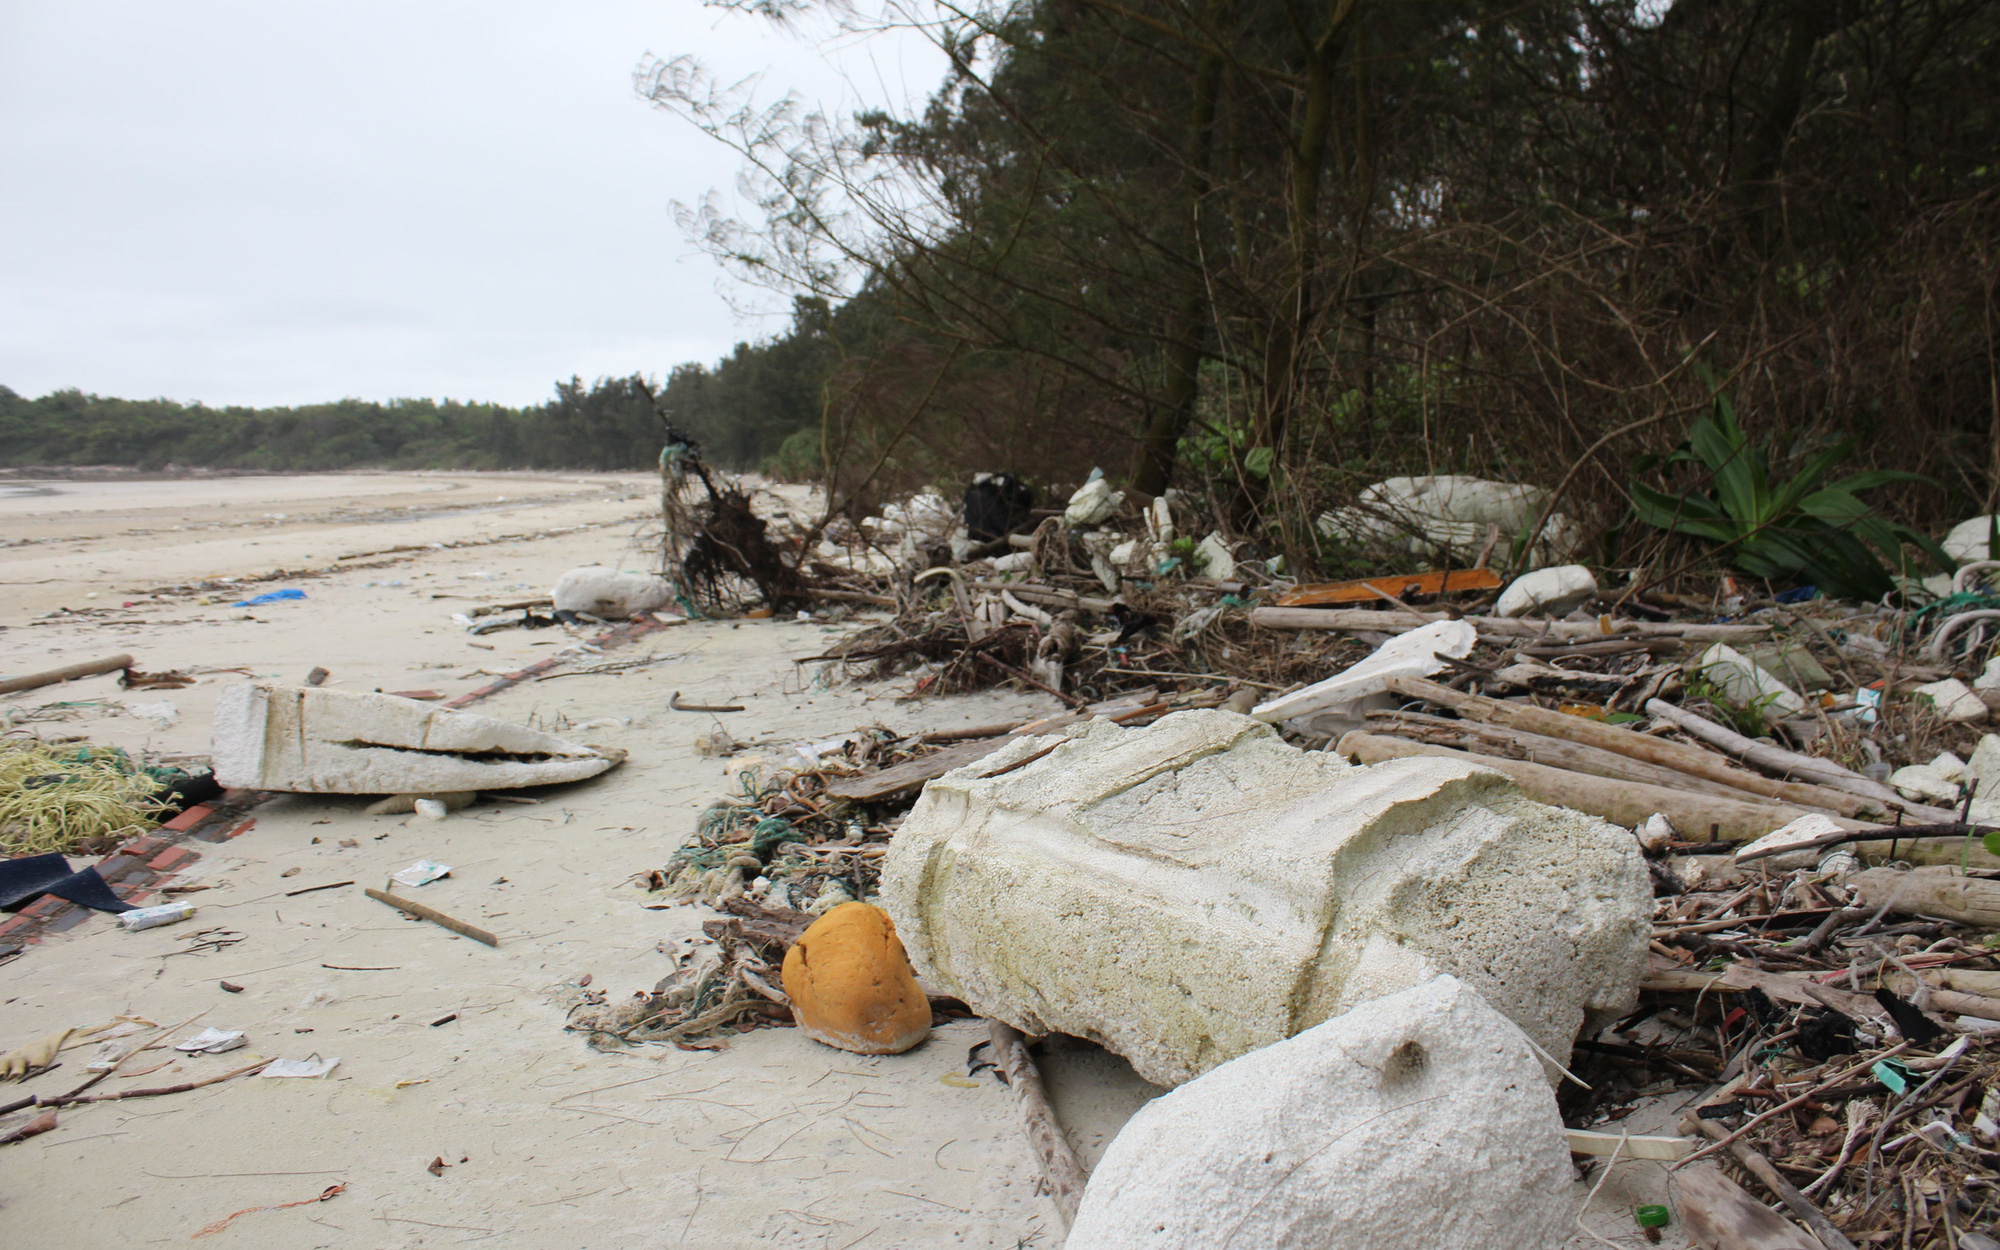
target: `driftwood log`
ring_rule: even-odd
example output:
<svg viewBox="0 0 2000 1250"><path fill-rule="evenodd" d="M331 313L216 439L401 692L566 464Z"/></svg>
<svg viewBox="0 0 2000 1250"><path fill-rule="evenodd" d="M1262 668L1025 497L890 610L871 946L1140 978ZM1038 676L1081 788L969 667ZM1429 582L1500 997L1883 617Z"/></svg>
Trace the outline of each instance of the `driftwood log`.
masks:
<svg viewBox="0 0 2000 1250"><path fill-rule="evenodd" d="M1022 1033L1000 1020L989 1020L989 1029L995 1064L1003 1072L1020 1108L1026 1134L1066 1226L1073 1224L1088 1178L1056 1119L1037 1068Z"/></svg>

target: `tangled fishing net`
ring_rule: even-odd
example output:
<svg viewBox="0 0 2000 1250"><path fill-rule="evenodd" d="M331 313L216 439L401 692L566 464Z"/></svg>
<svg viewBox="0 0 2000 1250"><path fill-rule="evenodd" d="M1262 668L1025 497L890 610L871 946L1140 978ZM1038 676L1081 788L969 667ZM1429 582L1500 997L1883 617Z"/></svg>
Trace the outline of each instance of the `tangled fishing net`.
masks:
<svg viewBox="0 0 2000 1250"><path fill-rule="evenodd" d="M701 813L693 839L672 854L665 866L646 875L648 888L682 901L698 898L711 905L756 893L767 907L801 910L815 916L840 903L862 899L873 893L882 856L886 854L888 831L830 814L821 798L829 774L824 768L808 770L746 768L739 775L740 794Z"/></svg>
<svg viewBox="0 0 2000 1250"><path fill-rule="evenodd" d="M86 747L54 748L40 743L0 742L0 852L10 857L53 852L70 852L107 844L151 830L168 807L158 778L134 764L122 750Z"/></svg>

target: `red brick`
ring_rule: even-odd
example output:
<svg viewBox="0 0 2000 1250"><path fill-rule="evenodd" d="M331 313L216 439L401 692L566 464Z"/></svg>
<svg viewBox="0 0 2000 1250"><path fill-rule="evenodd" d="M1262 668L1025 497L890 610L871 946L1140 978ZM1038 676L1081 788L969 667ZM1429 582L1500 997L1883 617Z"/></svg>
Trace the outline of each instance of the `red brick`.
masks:
<svg viewBox="0 0 2000 1250"><path fill-rule="evenodd" d="M200 857L198 853L185 847L170 847L149 861L149 866L158 871L169 871Z"/></svg>
<svg viewBox="0 0 2000 1250"><path fill-rule="evenodd" d="M67 901L52 895L45 895L21 909L21 915L36 917L47 917L57 914L64 908L70 906Z"/></svg>
<svg viewBox="0 0 2000 1250"><path fill-rule="evenodd" d="M138 907L147 905L146 900L153 897L155 892L149 889L135 889L121 895L124 901Z"/></svg>
<svg viewBox="0 0 2000 1250"><path fill-rule="evenodd" d="M32 927L35 922L30 918L24 916L14 915L0 922L0 938L4 938Z"/></svg>
<svg viewBox="0 0 2000 1250"><path fill-rule="evenodd" d="M254 817L241 823L230 830L227 836L232 839L241 836L254 828L257 822Z"/></svg>
<svg viewBox="0 0 2000 1250"><path fill-rule="evenodd" d="M185 831L193 827L212 814L213 809L208 804L199 804L188 809L164 824L162 828L175 831Z"/></svg>
<svg viewBox="0 0 2000 1250"><path fill-rule="evenodd" d="M156 853L170 844L166 839L147 836L135 839L124 847L119 848L117 853L137 859L144 859Z"/></svg>

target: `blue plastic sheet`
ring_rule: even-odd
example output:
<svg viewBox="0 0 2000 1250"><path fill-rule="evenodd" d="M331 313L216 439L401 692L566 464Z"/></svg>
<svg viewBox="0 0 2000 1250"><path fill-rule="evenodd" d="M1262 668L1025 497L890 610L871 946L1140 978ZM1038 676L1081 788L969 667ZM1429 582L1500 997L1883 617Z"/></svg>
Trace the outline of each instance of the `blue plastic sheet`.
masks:
<svg viewBox="0 0 2000 1250"><path fill-rule="evenodd" d="M242 607L255 606L279 602L303 600L307 597L304 591L299 589L282 589L264 593L236 603L231 606Z"/></svg>

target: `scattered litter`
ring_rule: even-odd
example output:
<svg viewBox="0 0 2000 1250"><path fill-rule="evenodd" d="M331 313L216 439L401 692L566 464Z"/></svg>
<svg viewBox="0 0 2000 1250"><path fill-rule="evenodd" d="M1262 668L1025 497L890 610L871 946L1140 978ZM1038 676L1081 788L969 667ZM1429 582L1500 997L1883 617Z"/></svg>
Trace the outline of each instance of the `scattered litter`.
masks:
<svg viewBox="0 0 2000 1250"><path fill-rule="evenodd" d="M266 592L232 604L233 607L251 607L283 602L302 601L308 597L302 589L292 589L288 588Z"/></svg>
<svg viewBox="0 0 2000 1250"><path fill-rule="evenodd" d="M212 1027L204 1029L201 1033L177 1043L173 1048L184 1053L196 1053L219 1054L238 1049L246 1045L246 1037L243 1031L223 1031Z"/></svg>
<svg viewBox="0 0 2000 1250"><path fill-rule="evenodd" d="M164 699L152 701L127 701L123 707L127 713L147 722L157 730L166 730L179 722L179 710L173 701Z"/></svg>
<svg viewBox="0 0 2000 1250"><path fill-rule="evenodd" d="M329 1074L340 1062L339 1058L321 1058L316 1054L305 1059L276 1059L262 1069L261 1075L267 1078L320 1078Z"/></svg>
<svg viewBox="0 0 2000 1250"><path fill-rule="evenodd" d="M177 923L193 917L196 910L194 904L184 901L177 901L172 903L136 908L119 913L118 919L120 926L128 931L138 931Z"/></svg>
<svg viewBox="0 0 2000 1250"><path fill-rule="evenodd" d="M450 875L451 867L426 859L421 859L389 876L390 880L400 885L413 888L421 886Z"/></svg>

